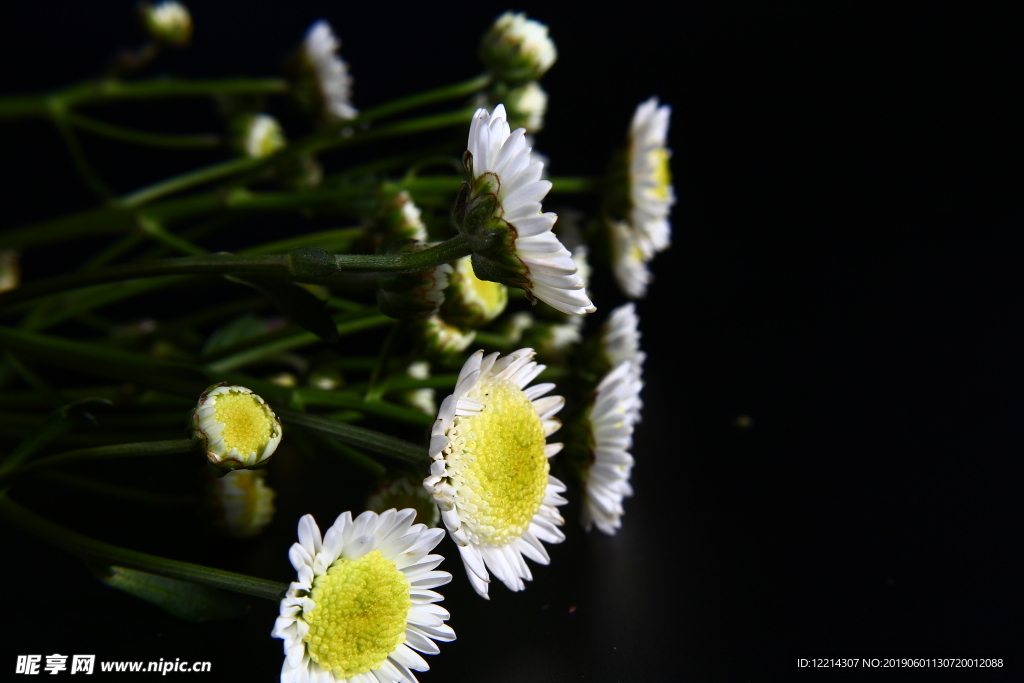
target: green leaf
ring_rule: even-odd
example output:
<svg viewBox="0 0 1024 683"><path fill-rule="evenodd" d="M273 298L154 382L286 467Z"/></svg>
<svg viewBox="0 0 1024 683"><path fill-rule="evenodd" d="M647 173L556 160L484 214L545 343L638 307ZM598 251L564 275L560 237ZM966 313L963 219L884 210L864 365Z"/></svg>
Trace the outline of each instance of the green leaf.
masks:
<svg viewBox="0 0 1024 683"><path fill-rule="evenodd" d="M108 585L159 607L176 617L186 621L197 622L231 619L245 615L249 609L248 604L211 588L184 581L117 566L92 568L98 579Z"/></svg>
<svg viewBox="0 0 1024 683"><path fill-rule="evenodd" d="M278 308L294 322L329 343L336 343L340 338L336 325L326 308L326 302L320 299L306 289L293 282L278 278L255 275L248 275L244 277L226 276L229 280L250 286L265 296Z"/></svg>

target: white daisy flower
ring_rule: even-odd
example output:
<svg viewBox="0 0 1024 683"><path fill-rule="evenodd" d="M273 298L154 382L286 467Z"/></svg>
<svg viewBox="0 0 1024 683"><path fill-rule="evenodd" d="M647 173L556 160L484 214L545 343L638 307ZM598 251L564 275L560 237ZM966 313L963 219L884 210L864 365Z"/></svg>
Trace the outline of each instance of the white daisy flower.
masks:
<svg viewBox="0 0 1024 683"><path fill-rule="evenodd" d="M472 263L478 277L525 289L529 296L542 300L563 313L580 315L596 310L588 297L569 252L551 231L557 217L554 213L541 213L541 201L551 189L551 182L539 179L543 168L541 163L531 162L530 149L525 143L523 128L510 133L503 104L497 106L492 113L479 108L472 120L464 163L470 180L464 183L455 208L461 232L469 237L473 252Z"/></svg>
<svg viewBox="0 0 1024 683"><path fill-rule="evenodd" d="M582 472L583 502L581 513L583 525L589 531L594 524L604 533L612 536L621 525L621 518L624 513L623 499L633 494L629 481L634 461L630 453L635 416L639 414L639 395L642 385L628 360L623 360L602 381L596 389L588 416L591 445L588 461Z"/></svg>
<svg viewBox="0 0 1024 683"><path fill-rule="evenodd" d="M618 307L613 311L603 326L601 336L602 348L611 368L615 368L626 360L630 365L631 371L638 382L642 382L643 366L647 355L640 350L640 341L639 320L634 304L630 302ZM635 405L634 421L638 422L642 402L638 396Z"/></svg>
<svg viewBox="0 0 1024 683"><path fill-rule="evenodd" d="M431 388L421 388L405 392L404 397L407 404L428 415L436 415L437 407L435 396L435 390ZM430 378L430 365L427 361L420 360L410 363L405 373L411 378L424 380ZM371 505L369 509L377 509Z"/></svg>
<svg viewBox="0 0 1024 683"><path fill-rule="evenodd" d="M535 81L531 81L524 85L510 90L505 98L510 126L523 127L531 134L539 132L543 127L548 101L548 96L545 90Z"/></svg>
<svg viewBox="0 0 1024 683"><path fill-rule="evenodd" d="M476 335L476 330L466 330L446 322L440 315L433 315L420 322L420 335L428 353L434 356L445 357L460 354L472 343Z"/></svg>
<svg viewBox="0 0 1024 683"><path fill-rule="evenodd" d="M443 597L431 589L451 581L450 573L433 570L444 558L429 553L445 535L443 529L427 529L423 524L412 524L416 511L391 509L381 514L366 511L353 520L351 512L342 513L322 537L311 514L301 518L298 527L299 542L292 545L288 556L299 577L289 586L271 635L284 640L285 659L281 674L281 683L393 683L418 681L411 670L424 671L430 667L416 651L434 655L439 651L434 641L454 641L454 631L443 622L449 618L448 611L436 605Z"/></svg>
<svg viewBox="0 0 1024 683"><path fill-rule="evenodd" d="M189 42L193 29L192 19L189 11L186 6L178 2L170 0L166 0L155 5L148 3L142 3L139 8L145 28L151 38L162 44L177 47L185 46Z"/></svg>
<svg viewBox="0 0 1024 683"><path fill-rule="evenodd" d="M562 450L562 444L546 444L546 438L561 426L554 415L565 405L561 396L542 397L555 387L549 383L526 387L546 367L533 362L534 351L526 347L501 358L497 352L484 357L482 350L473 354L462 368L454 393L444 400L431 432L430 455L434 461L424 485L438 504L444 524L458 546L471 583L477 593L487 599L489 580L492 573L512 591L520 591L532 577L523 556L541 564L549 564L549 557L541 542L558 543L565 539L559 528L564 522L556 507L567 502L560 494L566 489L563 483L549 475L549 458Z"/></svg>
<svg viewBox="0 0 1024 683"><path fill-rule="evenodd" d="M325 116L329 121L343 121L355 118L359 112L351 105L351 93L352 79L348 72L347 63L336 54L341 44L327 20L318 20L308 30L302 46L302 52L308 65L312 70L320 95Z"/></svg>
<svg viewBox="0 0 1024 683"><path fill-rule="evenodd" d="M471 258L467 256L456 260L450 264L453 270L442 307L442 314L446 321L467 328L475 328L483 326L492 321L504 312L508 301L508 291L504 284L478 278L473 269Z"/></svg>
<svg viewBox="0 0 1024 683"><path fill-rule="evenodd" d="M641 241L627 222L607 219L612 271L621 290L628 296L635 299L644 297L653 276L648 267L649 260Z"/></svg>
<svg viewBox="0 0 1024 683"><path fill-rule="evenodd" d="M383 484L367 501L367 508L379 513L391 508L403 509L408 508L415 510L417 520L429 527L437 527L440 520L439 512L432 498L424 489L420 480L414 481L403 476Z"/></svg>
<svg viewBox="0 0 1024 683"><path fill-rule="evenodd" d="M275 491L265 484L265 470L236 470L227 473L222 477L210 476L207 483L207 501L214 513L213 523L226 534L236 538L246 538L258 535L270 522L275 511L274 503Z"/></svg>
<svg viewBox="0 0 1024 683"><path fill-rule="evenodd" d="M483 39L481 45L481 57L486 65L495 75L498 80L516 84L538 79L553 65L557 58L557 51L553 42L548 35L549 29L545 24L527 18L526 14L508 11L499 16Z"/></svg>
<svg viewBox="0 0 1024 683"><path fill-rule="evenodd" d="M250 158L263 158L271 155L284 147L286 143L281 126L275 118L263 113L243 117L239 123L239 145L244 155Z"/></svg>
<svg viewBox="0 0 1024 683"><path fill-rule="evenodd" d="M675 197L670 175L669 160L671 153L666 146L671 109L668 104L659 106L657 97L653 97L637 107L629 132L628 162L630 209L630 221L639 238L645 256L648 260L655 253L667 249L671 240L671 228L668 218Z"/></svg>
<svg viewBox="0 0 1024 683"><path fill-rule="evenodd" d="M243 386L227 386L222 383L212 387L202 394L192 416L193 441L205 452L211 465L220 470L261 467L272 456L282 438L282 429L280 421L272 410L260 396Z"/></svg>

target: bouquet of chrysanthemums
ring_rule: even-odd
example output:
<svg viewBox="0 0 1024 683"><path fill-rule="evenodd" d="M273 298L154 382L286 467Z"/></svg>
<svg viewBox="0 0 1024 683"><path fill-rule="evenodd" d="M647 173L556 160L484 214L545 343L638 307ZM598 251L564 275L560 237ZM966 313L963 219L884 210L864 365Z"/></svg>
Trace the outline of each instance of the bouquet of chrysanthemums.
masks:
<svg viewBox="0 0 1024 683"><path fill-rule="evenodd" d="M644 356L634 303L604 309L588 296L589 280L608 276L627 299L642 298L651 282L649 262L670 245L669 107L652 97L612 134L622 141L604 178L549 177L531 136L543 127L548 97L539 82L558 56L546 25L515 12L499 16L480 41L483 75L360 111L336 33L323 19L312 24L286 63L287 78L191 80L145 77L145 69L164 52L188 46L193 28L188 8L171 1L138 6L148 42L111 60L102 76L48 93L0 97L0 119L37 118L52 121L97 208L0 232L0 439L0 518L79 557L102 581L188 620L237 617L224 590L280 602L279 617L266 630L285 645L281 681L415 681L439 645L456 637L436 589L452 580L437 552L458 552L465 569L456 574L486 600L493 579L518 592L532 579L528 562L549 564L548 545L564 541L559 506L579 497L583 527L614 535L620 528L630 487L632 435L641 418ZM34 479L128 505L172 507L185 520L231 538L257 538L281 507L313 509L308 487L272 487L282 459L333 458L363 476L328 502L337 519L297 518L297 541L285 552L297 575L289 585L125 548L55 523L18 489ZM108 138L138 148L220 148L220 160L119 195L111 192L81 138ZM186 98L215 100L225 125L218 133L169 133L102 119L137 102ZM146 492L146 471L192 471L194 490ZM544 211L548 195L597 197L592 214ZM282 227L299 217L348 222L347 227L303 231L284 227L266 242L268 214ZM33 273L31 254L45 248L78 258L60 272ZM134 474L138 487L107 479L110 459ZM404 137L420 141L420 150L389 144ZM188 302L184 314L166 302Z"/></svg>

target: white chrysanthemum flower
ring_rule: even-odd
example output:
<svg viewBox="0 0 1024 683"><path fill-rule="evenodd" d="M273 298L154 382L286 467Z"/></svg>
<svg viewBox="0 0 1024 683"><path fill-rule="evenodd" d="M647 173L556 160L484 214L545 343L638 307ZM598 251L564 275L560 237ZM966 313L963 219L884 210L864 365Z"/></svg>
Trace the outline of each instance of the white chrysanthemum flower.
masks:
<svg viewBox="0 0 1024 683"><path fill-rule="evenodd" d="M508 291L504 284L478 278L473 269L471 258L467 256L451 262L452 271L442 310L442 316L449 322L464 328L475 328L483 326L492 321L504 312L508 301Z"/></svg>
<svg viewBox="0 0 1024 683"><path fill-rule="evenodd" d="M526 84L509 91L505 99L510 126L523 127L531 134L535 134L543 128L545 115L548 103L548 96L545 90L534 80Z"/></svg>
<svg viewBox="0 0 1024 683"><path fill-rule="evenodd" d="M415 510L417 520L429 527L437 527L440 520L439 512L432 498L422 485L422 481L413 481L405 477L401 477L382 485L379 490L370 496L367 501L367 509L380 513L391 508L401 509L408 508Z"/></svg>
<svg viewBox="0 0 1024 683"><path fill-rule="evenodd" d="M436 415L437 407L434 389L429 387L410 390L405 393L405 402L427 415ZM423 380L430 378L430 365L427 361L419 360L411 363L405 373L411 378ZM371 505L371 509L377 509Z"/></svg>
<svg viewBox="0 0 1024 683"><path fill-rule="evenodd" d="M275 118L266 114L255 114L245 118L242 124L241 146L244 154L250 158L263 158L271 155L284 147L286 143L281 126Z"/></svg>
<svg viewBox="0 0 1024 683"><path fill-rule="evenodd" d="M546 367L533 362L534 351L526 347L501 358L497 352L485 357L481 350L472 355L461 370L455 392L444 400L432 429L429 452L434 461L424 485L437 502L444 523L459 549L472 585L479 595L487 598L491 572L512 591L524 590L523 580L533 579L523 557L548 565L549 557L541 542L558 543L565 539L559 527L564 522L556 507L567 502L561 495L566 486L550 475L548 459L562 449L562 444L546 444L546 438L561 426L554 415L565 405L561 396L542 397L555 387L551 383L526 387Z"/></svg>
<svg viewBox="0 0 1024 683"><path fill-rule="evenodd" d="M275 511L274 503L275 491L265 484L265 470L237 470L226 473L223 477L210 476L207 483L208 491L207 499L214 513L213 523L227 535L238 538L248 538L258 535L270 522Z"/></svg>
<svg viewBox="0 0 1024 683"><path fill-rule="evenodd" d="M527 18L526 14L508 11L499 16L483 39L481 45L481 58L498 79L514 84L538 79L553 65L557 58L557 51L553 42L549 36L549 29L545 24Z"/></svg>
<svg viewBox="0 0 1024 683"><path fill-rule="evenodd" d="M171 0L165 0L154 5L147 3L142 3L139 7L147 33L157 42L175 47L181 47L187 44L190 40L193 28L192 18L188 9L181 3Z"/></svg>
<svg viewBox="0 0 1024 683"><path fill-rule="evenodd" d="M302 50L307 62L315 74L316 83L319 89L325 114L328 119L334 121L343 121L355 118L359 112L351 105L351 93L352 79L348 72L347 63L336 54L341 44L327 20L319 20L310 27L303 42Z"/></svg>
<svg viewBox="0 0 1024 683"><path fill-rule="evenodd" d="M583 493L582 522L588 532L594 523L604 533L613 535L621 525L621 518L624 513L623 499L633 494L629 481L634 461L629 452L632 446L633 425L639 413L639 394L643 384L633 371L630 361L624 359L598 385L588 414L590 445L589 461L582 474Z"/></svg>
<svg viewBox="0 0 1024 683"><path fill-rule="evenodd" d="M554 213L541 213L541 201L551 188L551 182L540 179L542 164L531 161L530 148L525 145L523 128L510 133L503 105L498 105L492 113L479 108L472 120L465 160L466 170L471 180L464 183L456 208L456 215L460 220L460 231L469 236L474 269L479 277L522 288L532 297L542 300L563 313L580 315L596 310L588 297L569 252L551 231L557 217Z"/></svg>
<svg viewBox="0 0 1024 683"><path fill-rule="evenodd" d="M609 241L612 270L621 290L631 298L643 298L653 277L648 267L649 258L635 232L626 222L609 219L607 223L609 234Z"/></svg>
<svg viewBox="0 0 1024 683"><path fill-rule="evenodd" d="M431 589L449 583L451 574L434 570L444 557L428 554L444 536L443 529L429 529L421 524L412 524L416 511L391 509L381 514L366 511L353 520L351 512L342 513L322 537L311 514L301 518L298 527L299 542L292 545L288 556L299 577L289 586L271 635L283 639L286 658L281 671L281 683L392 683L417 681L411 670L424 671L430 667L416 651L434 655L439 651L434 641L454 641L454 631L443 622L449 618L448 611L435 604L443 597Z"/></svg>
<svg viewBox="0 0 1024 683"><path fill-rule="evenodd" d="M429 317L422 321L421 335L428 352L441 356L448 356L462 353L474 341L476 334L476 330L466 330L446 322L441 316L435 315Z"/></svg>
<svg viewBox="0 0 1024 683"><path fill-rule="evenodd" d="M221 470L260 467L273 455L282 437L282 429L280 421L262 398L244 386L226 386L222 384L212 387L202 394L192 416L193 441L205 452L210 463Z"/></svg>
<svg viewBox="0 0 1024 683"><path fill-rule="evenodd" d="M630 209L630 221L640 240L640 244L647 260L655 253L667 249L671 240L671 228L668 217L675 198L670 172L669 161L671 153L666 146L671 109L668 104L659 106L657 97L653 97L637 107L629 132L628 161Z"/></svg>
<svg viewBox="0 0 1024 683"><path fill-rule="evenodd" d="M609 365L614 368L625 361L629 363L634 377L642 383L643 366L647 356L640 348L639 320L634 304L630 302L618 307L613 311L603 326L601 336L602 348ZM634 421L639 421L639 415L642 404L638 396L635 407Z"/></svg>

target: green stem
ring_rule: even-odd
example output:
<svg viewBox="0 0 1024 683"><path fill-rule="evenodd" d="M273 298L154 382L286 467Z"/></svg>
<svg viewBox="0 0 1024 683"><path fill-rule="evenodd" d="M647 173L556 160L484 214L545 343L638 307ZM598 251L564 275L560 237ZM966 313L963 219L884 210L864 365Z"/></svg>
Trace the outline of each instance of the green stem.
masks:
<svg viewBox="0 0 1024 683"><path fill-rule="evenodd" d="M29 475L63 465L106 459L112 459L187 454L192 452L191 442L187 439L181 440L131 443L74 450L38 459L16 468L0 472L0 489L5 488L15 481Z"/></svg>
<svg viewBox="0 0 1024 683"><path fill-rule="evenodd" d="M69 123L81 129L95 134L122 141L142 145L167 148L213 148L223 145L223 141L218 135L210 134L165 134L142 131L110 124L77 114L68 113L64 116Z"/></svg>
<svg viewBox="0 0 1024 683"><path fill-rule="evenodd" d="M130 208L137 207L157 199L176 192L224 178L249 169L259 164L260 160L251 158L240 158L217 163L164 180L142 188L120 198L117 202L119 206Z"/></svg>
<svg viewBox="0 0 1024 683"><path fill-rule="evenodd" d="M246 255L261 255L288 252L293 249L305 247L315 247L330 252L345 251L349 249L353 241L365 232L360 228L352 227L333 230L327 230L276 241L242 249L238 253Z"/></svg>
<svg viewBox="0 0 1024 683"><path fill-rule="evenodd" d="M383 433L285 408L274 410L286 425L290 424L337 439L351 446L395 458L416 466L422 467L428 464L427 449Z"/></svg>
<svg viewBox="0 0 1024 683"><path fill-rule="evenodd" d="M194 496L174 496L138 489L79 475L56 471L42 473L39 477L66 487L106 497L114 498L132 503L163 508L179 509L194 507L198 501Z"/></svg>
<svg viewBox="0 0 1024 683"><path fill-rule="evenodd" d="M365 401L357 395L340 391L331 391L304 388L294 390L295 401L300 405L352 409L363 413L387 418L422 427L430 426L433 422L434 418L414 409L381 401Z"/></svg>
<svg viewBox="0 0 1024 683"><path fill-rule="evenodd" d="M490 83L491 78L489 74L483 74L464 81L408 96L365 110L359 117L359 121L375 120L401 113L408 110L446 100L469 96L486 88Z"/></svg>
<svg viewBox="0 0 1024 683"><path fill-rule="evenodd" d="M331 284L340 270L367 271L416 272L427 270L470 254L468 237L459 235L421 252L384 255L363 255L343 254L331 256L325 252L295 250L289 254L261 255L212 254L177 258L160 259L148 262L121 264L84 272L71 273L27 284L0 295L0 309L45 295L86 286L135 279L176 275L266 274L292 278L297 281L315 284Z"/></svg>
<svg viewBox="0 0 1024 683"><path fill-rule="evenodd" d="M48 116L50 101L57 100L68 108L103 102L191 97L219 97L227 95L254 94L280 94L288 91L288 83L281 79L238 79L181 80L154 79L126 82L114 79L108 79L80 83L47 93L0 98L0 119L11 119Z"/></svg>
<svg viewBox="0 0 1024 683"><path fill-rule="evenodd" d="M321 342L320 338L311 332L302 331L269 340L208 363L206 369L213 374L228 372L251 363L282 352ZM352 333L381 326L394 321L385 315L372 313L359 318L338 323L337 330L339 336L345 336Z"/></svg>
<svg viewBox="0 0 1024 683"><path fill-rule="evenodd" d="M11 500L7 495L0 493L0 515L16 526L52 544L84 558L101 560L105 563L137 569L155 574L274 601L279 601L287 588L286 584L147 554L106 543L72 531L39 516Z"/></svg>
<svg viewBox="0 0 1024 683"><path fill-rule="evenodd" d="M50 115L70 154L75 167L82 179L90 190L99 198L105 200L110 198L113 194L101 180L89 162L74 131L67 120L67 115L61 104L57 102L51 102Z"/></svg>

